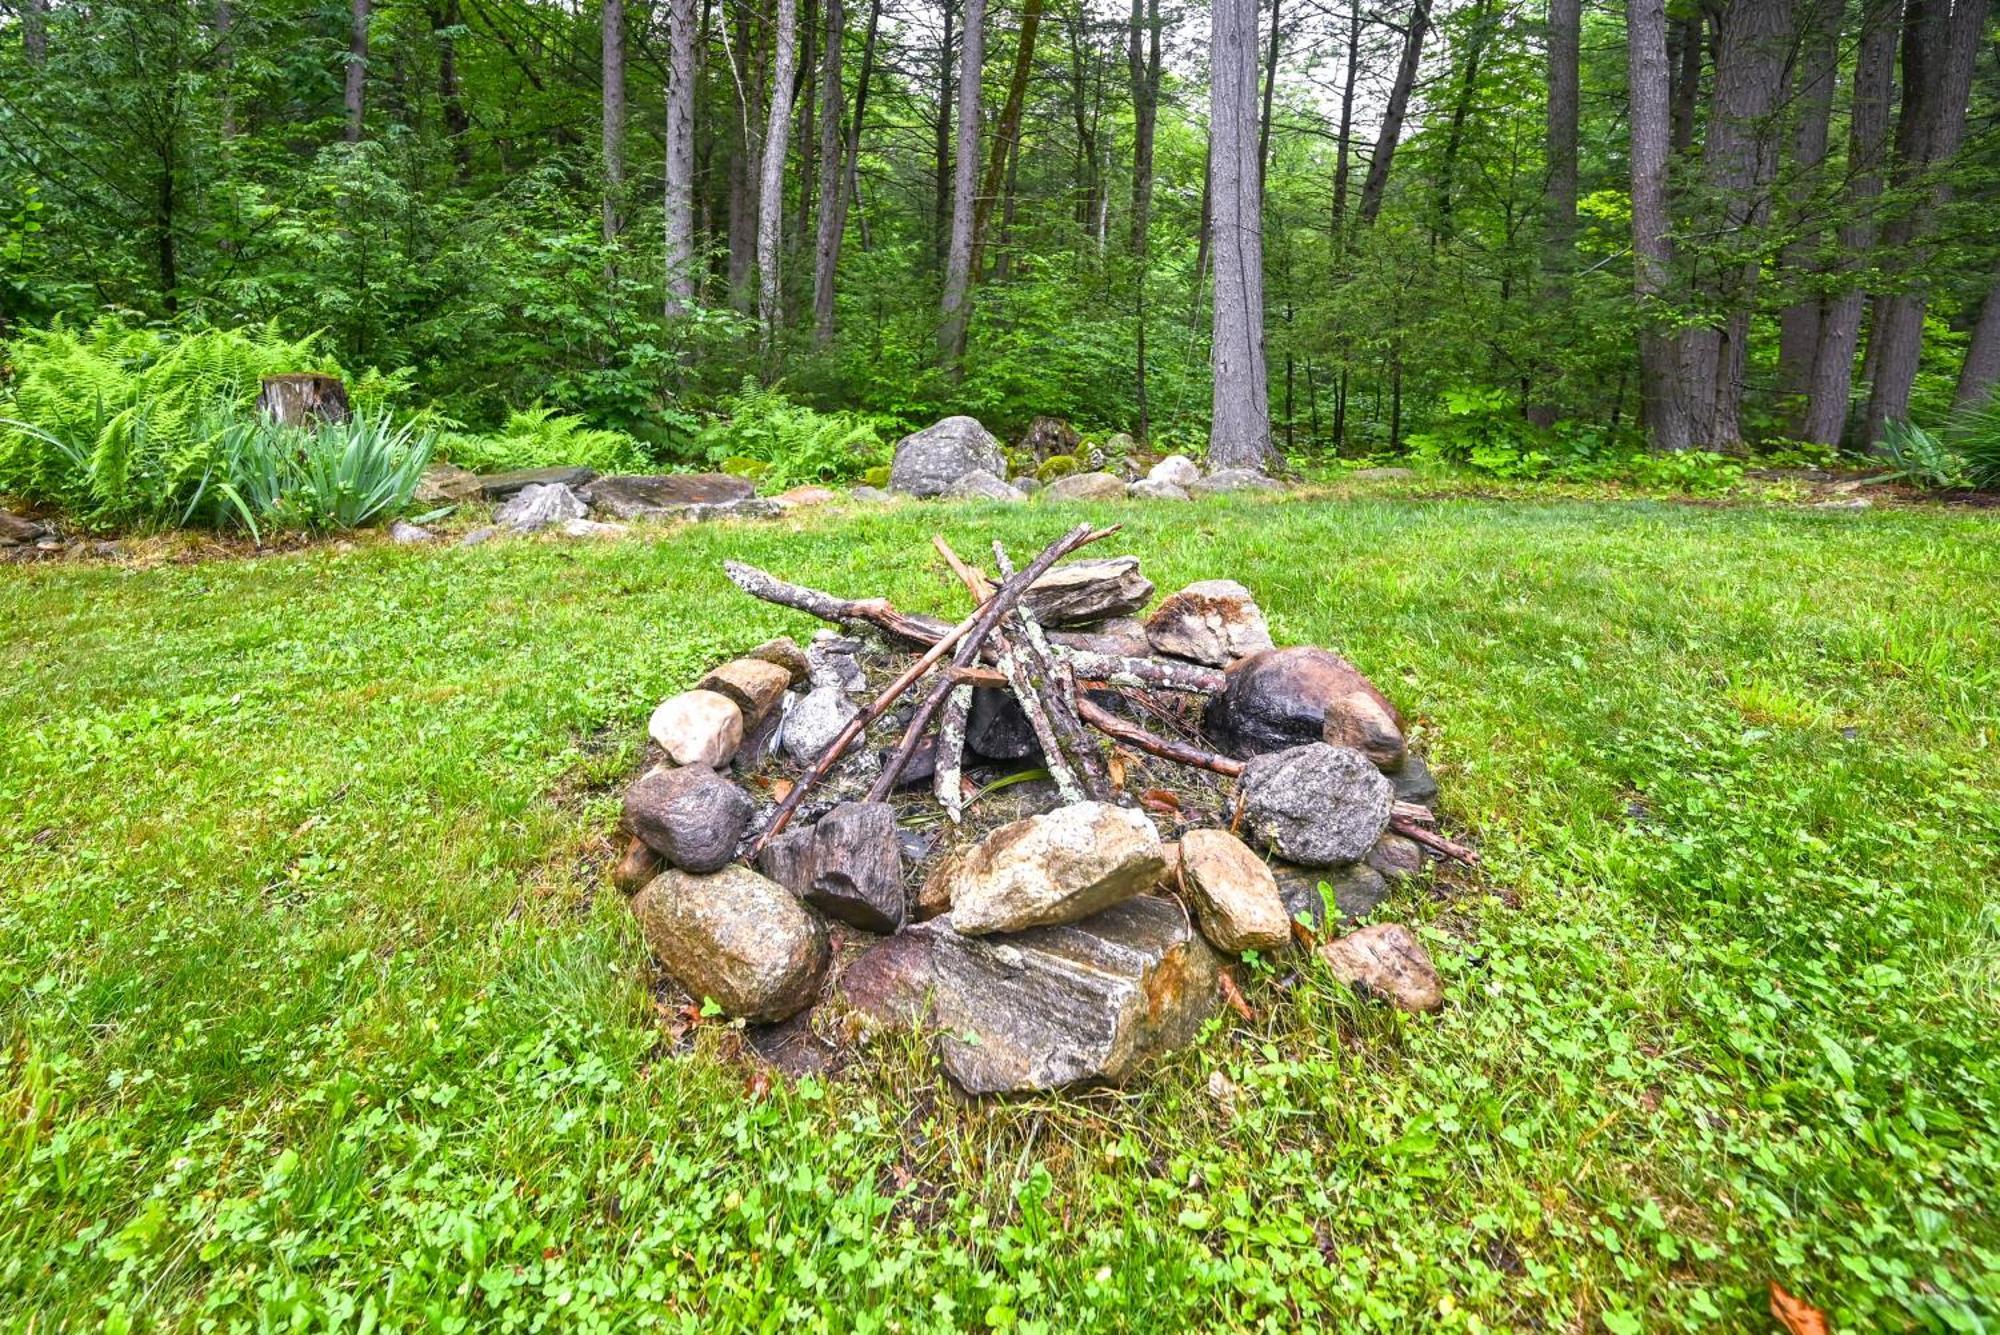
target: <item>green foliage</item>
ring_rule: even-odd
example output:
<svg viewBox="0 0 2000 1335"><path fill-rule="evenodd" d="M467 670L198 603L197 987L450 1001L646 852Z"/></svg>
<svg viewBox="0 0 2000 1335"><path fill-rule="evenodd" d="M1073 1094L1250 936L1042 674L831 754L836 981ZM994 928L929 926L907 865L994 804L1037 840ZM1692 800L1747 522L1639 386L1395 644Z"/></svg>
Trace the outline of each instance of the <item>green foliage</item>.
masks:
<svg viewBox="0 0 2000 1335"><path fill-rule="evenodd" d="M405 510L433 455L435 437L408 424L394 429L387 415L358 412L350 422L325 424L306 430L279 428L254 419L240 419L224 433L223 477L227 479L225 495L254 535L266 527L321 532L355 528Z"/></svg>
<svg viewBox="0 0 2000 1335"><path fill-rule="evenodd" d="M1966 460L1943 439L1911 423L1890 421L1885 423L1880 444L1891 465L1887 478L1909 482L1917 486L1940 490L1964 486L1970 472Z"/></svg>
<svg viewBox="0 0 2000 1335"><path fill-rule="evenodd" d="M1550 428L1540 428L1522 416L1517 400L1505 389L1451 389L1440 395L1445 414L1435 427L1409 436L1409 444L1418 459L1445 462L1503 480L1630 481L1646 487L1708 493L1724 491L1742 481L1742 461L1701 450L1657 455L1645 450L1640 439L1581 423L1561 422Z"/></svg>
<svg viewBox="0 0 2000 1335"><path fill-rule="evenodd" d="M1078 471L1079 465L1078 461L1073 455L1052 455L1034 469L1034 474L1038 481L1046 483L1071 475Z"/></svg>
<svg viewBox="0 0 2000 1335"><path fill-rule="evenodd" d="M1994 390L1982 400L1958 411L1952 419L1946 435L1963 462L1967 481L1970 485L1991 490L2000 490L2000 390Z"/></svg>
<svg viewBox="0 0 2000 1335"><path fill-rule="evenodd" d="M559 466L584 466L606 474L643 472L651 465L647 452L637 440L622 432L588 426L579 415L558 413L554 408L538 405L511 413L501 431L491 435L460 433L444 435L438 447L443 458L480 474Z"/></svg>
<svg viewBox="0 0 2000 1335"><path fill-rule="evenodd" d="M766 465L758 479L769 488L782 489L800 484L851 480L884 462L887 447L876 420L852 412L823 413L794 401L777 386L765 387L746 376L737 391L719 404L722 415L701 431L696 445L711 466L749 459Z"/></svg>

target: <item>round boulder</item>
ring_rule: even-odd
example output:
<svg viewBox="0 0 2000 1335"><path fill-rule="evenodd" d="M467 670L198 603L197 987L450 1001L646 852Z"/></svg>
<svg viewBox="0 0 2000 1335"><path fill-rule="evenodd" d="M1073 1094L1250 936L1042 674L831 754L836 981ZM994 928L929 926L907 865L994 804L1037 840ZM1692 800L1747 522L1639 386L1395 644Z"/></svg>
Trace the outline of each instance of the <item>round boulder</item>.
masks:
<svg viewBox="0 0 2000 1335"><path fill-rule="evenodd" d="M1059 501L1109 501L1126 499L1126 484L1124 480L1109 472L1087 472L1063 477L1047 484L1040 494L1045 499Z"/></svg>
<svg viewBox="0 0 2000 1335"><path fill-rule="evenodd" d="M822 923L786 889L742 866L731 866L705 876L672 869L655 878L631 901L645 939L666 970L695 997L711 999L731 1016L756 1021L781 1021L814 1001L829 957Z"/></svg>
<svg viewBox="0 0 2000 1335"><path fill-rule="evenodd" d="M739 788L702 764L672 769L656 768L644 774L626 794L625 823L649 846L675 867L698 873L713 872L730 861L754 811L754 802Z"/></svg>
<svg viewBox="0 0 2000 1335"><path fill-rule="evenodd" d="M1237 756L1247 756L1322 740L1361 751L1382 768L1393 768L1401 763L1405 748L1399 717L1390 702L1350 662L1327 650L1310 646L1293 646L1252 652L1229 667L1225 690L1212 699L1205 717L1204 728Z"/></svg>
<svg viewBox="0 0 2000 1335"><path fill-rule="evenodd" d="M1225 830L1202 828L1187 831L1178 843L1178 880L1204 937L1219 950L1233 954L1249 950L1275 953L1290 942L1290 919L1272 871L1246 845Z"/></svg>
<svg viewBox="0 0 2000 1335"><path fill-rule="evenodd" d="M1252 757L1240 780L1247 826L1280 857L1303 865L1324 867L1350 864L1366 856L1386 829L1394 798L1390 782L1360 752L1320 742Z"/></svg>
<svg viewBox="0 0 2000 1335"><path fill-rule="evenodd" d="M744 714L734 701L711 690L693 690L671 697L656 708L648 724L649 735L677 764L719 767L727 763L742 743L744 732Z"/></svg>
<svg viewBox="0 0 2000 1335"><path fill-rule="evenodd" d="M935 497L946 493L954 482L980 469L1003 481L1008 469L998 440L975 419L968 416L952 416L905 438L896 445L889 481L891 489L920 497Z"/></svg>

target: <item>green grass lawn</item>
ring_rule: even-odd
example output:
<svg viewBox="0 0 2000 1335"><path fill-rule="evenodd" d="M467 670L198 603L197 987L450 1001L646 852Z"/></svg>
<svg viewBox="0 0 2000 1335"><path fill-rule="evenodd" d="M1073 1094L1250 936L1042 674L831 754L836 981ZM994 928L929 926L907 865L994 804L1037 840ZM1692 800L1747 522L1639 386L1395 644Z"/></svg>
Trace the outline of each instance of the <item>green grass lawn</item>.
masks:
<svg viewBox="0 0 2000 1335"><path fill-rule="evenodd" d="M1486 867L1397 892L1379 915L1418 925L1448 983L1443 1014L1408 1018L1342 995L1317 968L1250 987L1257 1022L1221 1024L1124 1091L957 1106L908 1050L887 1050L866 1076L748 1091L736 1034L710 1022L680 1051L667 1041L636 930L604 875L617 802L651 706L732 649L809 623L735 594L718 568L731 555L820 586L952 614L964 603L926 541L942 527L969 553L999 535L1022 557L1075 519L1071 508L906 508L601 544L508 542L440 553L383 546L140 570L101 564L0 570L0 1328L170 1328L1104 1328L1761 1328L1771 1279L1826 1309L1839 1327L1992 1328L2000 1306L2000 530L1990 516L1608 503L1371 500L1111 509L1160 587L1234 576L1257 591L1280 642L1322 642L1355 658L1420 726L1454 832L1482 841Z"/></svg>

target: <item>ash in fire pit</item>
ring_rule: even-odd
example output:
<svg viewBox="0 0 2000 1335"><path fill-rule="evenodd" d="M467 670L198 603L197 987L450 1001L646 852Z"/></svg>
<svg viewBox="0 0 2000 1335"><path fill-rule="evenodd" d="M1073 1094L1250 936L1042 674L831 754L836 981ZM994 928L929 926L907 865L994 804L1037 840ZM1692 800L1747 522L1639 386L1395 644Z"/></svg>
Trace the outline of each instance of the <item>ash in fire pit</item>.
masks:
<svg viewBox="0 0 2000 1335"><path fill-rule="evenodd" d="M933 539L975 606L958 624L902 613L880 598L843 599L732 561L727 574L746 594L832 622L804 650L788 639L756 646L656 708L648 729L659 759L626 795L627 852L617 871L652 950L672 978L733 1016L844 1041L877 1026L929 1026L946 1070L971 1094L1123 1081L1150 1055L1188 1041L1233 988L1226 969L1242 951L1272 955L1373 910L1390 882L1415 873L1424 853L1472 862L1476 855L1429 830L1434 785L1391 703L1350 663L1321 647L1275 647L1250 591L1229 580L1207 580L1170 595L1141 623L1131 618L1154 594L1135 557L1064 560L1117 531L1080 526L1017 572L996 542L997 580ZM1372 928L1320 946L1335 976L1415 1010L1442 1004L1437 975L1414 936Z"/></svg>

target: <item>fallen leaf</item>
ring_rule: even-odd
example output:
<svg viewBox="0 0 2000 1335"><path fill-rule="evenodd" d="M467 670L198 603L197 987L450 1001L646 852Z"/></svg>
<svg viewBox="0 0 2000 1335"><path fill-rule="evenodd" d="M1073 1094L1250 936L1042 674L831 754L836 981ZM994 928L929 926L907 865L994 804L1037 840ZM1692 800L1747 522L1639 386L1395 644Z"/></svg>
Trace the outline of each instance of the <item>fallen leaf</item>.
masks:
<svg viewBox="0 0 2000 1335"><path fill-rule="evenodd" d="M1124 757L1122 752L1114 749L1108 758L1107 767L1110 780L1114 788L1123 789L1126 779L1126 766Z"/></svg>
<svg viewBox="0 0 2000 1335"><path fill-rule="evenodd" d="M771 1088L771 1078L765 1069L758 1067L751 1071L745 1083L746 1094L754 1100L760 1100L768 1096Z"/></svg>
<svg viewBox="0 0 2000 1335"><path fill-rule="evenodd" d="M1170 790L1156 788L1148 790L1141 796L1141 805L1147 809L1163 814L1176 814L1182 810L1182 804L1178 795Z"/></svg>
<svg viewBox="0 0 2000 1335"><path fill-rule="evenodd" d="M795 786L793 779L778 777L771 780L770 795L774 800L781 803L787 799Z"/></svg>
<svg viewBox="0 0 2000 1335"><path fill-rule="evenodd" d="M1769 1287L1769 1304L1771 1313L1791 1335L1830 1335L1830 1326L1823 1312L1803 1300L1791 1294L1775 1281L1771 1281Z"/></svg>
<svg viewBox="0 0 2000 1335"><path fill-rule="evenodd" d="M1245 1022L1255 1022L1255 1013L1243 995L1235 980L1227 971L1218 974L1218 985L1225 1001Z"/></svg>

